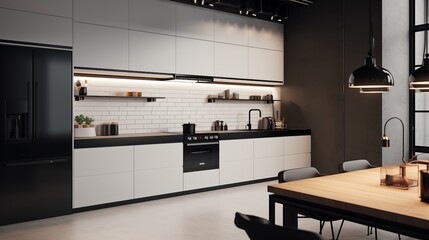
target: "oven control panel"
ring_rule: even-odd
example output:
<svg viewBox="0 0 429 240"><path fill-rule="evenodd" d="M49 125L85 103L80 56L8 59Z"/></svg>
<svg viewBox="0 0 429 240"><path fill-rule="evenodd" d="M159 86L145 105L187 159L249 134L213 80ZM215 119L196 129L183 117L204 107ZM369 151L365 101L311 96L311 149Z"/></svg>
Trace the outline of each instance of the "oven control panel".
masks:
<svg viewBox="0 0 429 240"><path fill-rule="evenodd" d="M198 142L208 142L219 141L219 135L217 134L194 134L190 135L185 135L184 137L184 141L185 143Z"/></svg>

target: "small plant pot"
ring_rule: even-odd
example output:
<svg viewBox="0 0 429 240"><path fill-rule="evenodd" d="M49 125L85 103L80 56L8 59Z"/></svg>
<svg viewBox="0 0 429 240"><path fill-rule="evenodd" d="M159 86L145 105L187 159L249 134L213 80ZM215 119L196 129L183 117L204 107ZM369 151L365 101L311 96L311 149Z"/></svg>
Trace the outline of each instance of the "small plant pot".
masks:
<svg viewBox="0 0 429 240"><path fill-rule="evenodd" d="M74 128L74 136L75 138L90 137L95 137L96 135L95 127L93 126L91 127L83 125L85 126L78 128Z"/></svg>

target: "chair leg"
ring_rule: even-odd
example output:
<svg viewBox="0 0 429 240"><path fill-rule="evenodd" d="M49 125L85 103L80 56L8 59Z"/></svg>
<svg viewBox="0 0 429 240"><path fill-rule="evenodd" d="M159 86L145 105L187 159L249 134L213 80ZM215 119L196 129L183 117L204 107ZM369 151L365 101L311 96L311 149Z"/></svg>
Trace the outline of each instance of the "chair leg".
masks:
<svg viewBox="0 0 429 240"><path fill-rule="evenodd" d="M319 234L322 234L322 231L324 227L325 221L320 221L319 224Z"/></svg>
<svg viewBox="0 0 429 240"><path fill-rule="evenodd" d="M342 220L341 223L340 227L338 231L336 240L340 239L339 238L339 236L341 232L344 222L344 220Z"/></svg>
<svg viewBox="0 0 429 240"><path fill-rule="evenodd" d="M375 240L378 240L378 235L377 228L375 228Z"/></svg>
<svg viewBox="0 0 429 240"><path fill-rule="evenodd" d="M333 226L333 222L331 221L330 220L330 225L331 229L332 239L335 240L335 235Z"/></svg>
<svg viewBox="0 0 429 240"><path fill-rule="evenodd" d="M401 240L401 236L402 235L398 234L398 239Z"/></svg>
<svg viewBox="0 0 429 240"><path fill-rule="evenodd" d="M367 226L367 236L371 235L370 234L370 226Z"/></svg>

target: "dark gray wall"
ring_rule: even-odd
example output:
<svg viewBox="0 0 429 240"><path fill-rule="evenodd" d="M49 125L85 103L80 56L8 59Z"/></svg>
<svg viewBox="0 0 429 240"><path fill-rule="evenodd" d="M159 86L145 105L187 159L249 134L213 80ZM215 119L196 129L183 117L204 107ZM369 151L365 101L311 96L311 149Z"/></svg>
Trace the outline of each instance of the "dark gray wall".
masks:
<svg viewBox="0 0 429 240"><path fill-rule="evenodd" d="M293 9L285 26L285 85L281 88L282 110L289 128L310 128L312 132L312 165L324 173L337 173L337 165L346 160L365 158L374 164L381 165L381 148L380 143L381 121L381 96L377 94L359 94L357 89L348 89L348 79L351 72L362 65L368 51L368 1L339 0L317 1L310 7ZM376 37L376 53L377 61L381 65L381 1L376 1L373 6L373 15Z"/></svg>

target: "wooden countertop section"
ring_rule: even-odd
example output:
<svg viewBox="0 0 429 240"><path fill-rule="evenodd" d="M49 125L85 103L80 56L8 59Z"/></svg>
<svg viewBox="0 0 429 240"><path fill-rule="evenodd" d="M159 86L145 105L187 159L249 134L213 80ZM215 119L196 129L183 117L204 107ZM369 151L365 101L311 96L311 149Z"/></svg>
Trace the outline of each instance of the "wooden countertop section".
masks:
<svg viewBox="0 0 429 240"><path fill-rule="evenodd" d="M268 191L276 194L294 199L298 199L324 206L360 214L371 217L393 221L403 224L407 224L429 230L429 204L420 201L418 194L418 186L407 190L403 190L384 186L380 186L380 168L370 169L308 179L303 180L271 185L268 186Z"/></svg>

